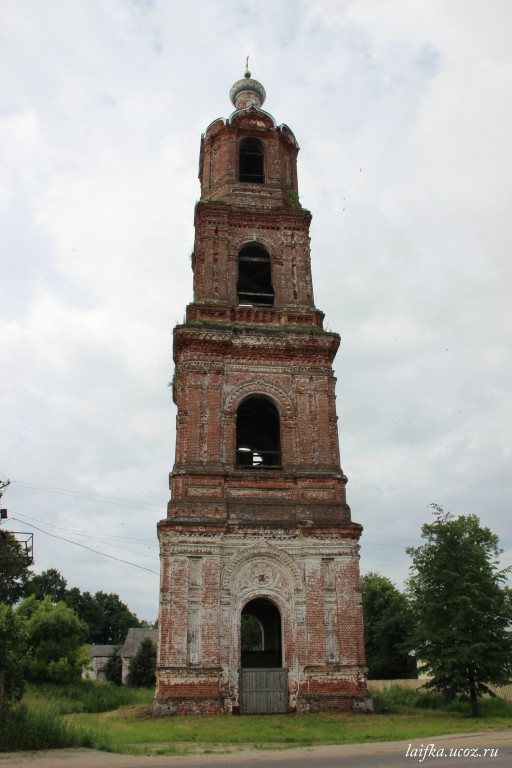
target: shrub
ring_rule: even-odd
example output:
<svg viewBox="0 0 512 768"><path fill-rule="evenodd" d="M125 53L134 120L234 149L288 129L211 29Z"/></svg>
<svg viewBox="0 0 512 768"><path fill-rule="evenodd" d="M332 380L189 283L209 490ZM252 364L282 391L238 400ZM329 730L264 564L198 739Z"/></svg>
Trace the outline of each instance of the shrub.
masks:
<svg viewBox="0 0 512 768"><path fill-rule="evenodd" d="M116 646L108 658L105 668L106 680L117 686L122 686L122 660L119 651L120 646Z"/></svg>
<svg viewBox="0 0 512 768"><path fill-rule="evenodd" d="M72 724L66 723L61 718L55 717L54 711L44 709L30 710L21 704L7 712L0 733L0 751L10 751L52 749L77 747L100 748L106 749L107 745L103 739L91 733L87 733Z"/></svg>
<svg viewBox="0 0 512 768"><path fill-rule="evenodd" d="M125 686L119 687L111 683L103 683L87 680L80 680L70 685L58 685L46 684L29 687L24 700L31 709L47 709L51 706L56 715L79 713L96 713L113 711L121 707L147 703L147 694Z"/></svg>
<svg viewBox="0 0 512 768"><path fill-rule="evenodd" d="M127 682L129 686L138 687L149 687L155 685L156 652L156 644L149 638L144 638L141 642L137 652L130 662Z"/></svg>
<svg viewBox="0 0 512 768"><path fill-rule="evenodd" d="M18 616L24 619L28 645L30 649L27 661L27 679L37 682L65 683L80 679L82 670L90 660L88 648L83 643L87 628L71 609L62 602L53 605L48 596L42 601L37 601L33 595L22 602L17 611Z"/></svg>
<svg viewBox="0 0 512 768"><path fill-rule="evenodd" d="M21 699L25 686L26 650L25 635L23 623L13 611L11 607L0 603L0 723L2 720L5 710L14 705Z"/></svg>

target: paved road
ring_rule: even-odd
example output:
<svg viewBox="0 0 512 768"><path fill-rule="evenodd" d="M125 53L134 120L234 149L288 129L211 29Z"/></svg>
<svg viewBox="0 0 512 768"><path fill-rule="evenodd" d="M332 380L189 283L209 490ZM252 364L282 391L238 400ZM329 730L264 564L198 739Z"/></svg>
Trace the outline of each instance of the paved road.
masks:
<svg viewBox="0 0 512 768"><path fill-rule="evenodd" d="M105 753L92 750L58 750L47 752L18 753L0 754L0 768L202 768L223 766L227 768L249 768L254 765L269 768L411 768L418 765L440 768L491 768L510 768L512 764L512 729L507 731L491 731L483 733L450 735L423 740L306 748L267 752L249 751L225 755L206 755L179 757L136 757Z"/></svg>

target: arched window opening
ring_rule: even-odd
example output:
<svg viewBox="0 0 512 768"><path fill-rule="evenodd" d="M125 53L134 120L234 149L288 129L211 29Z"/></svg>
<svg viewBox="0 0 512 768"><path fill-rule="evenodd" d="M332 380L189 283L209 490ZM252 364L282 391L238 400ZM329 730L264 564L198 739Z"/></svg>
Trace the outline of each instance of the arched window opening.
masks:
<svg viewBox="0 0 512 768"><path fill-rule="evenodd" d="M240 142L239 149L239 182L264 183L264 158L263 145L258 139L252 138L245 138Z"/></svg>
<svg viewBox="0 0 512 768"><path fill-rule="evenodd" d="M272 306L274 302L274 291L271 281L271 274L270 255L262 247L255 245L247 245L239 251L238 262L238 280L237 287L238 303L244 304Z"/></svg>
<svg viewBox="0 0 512 768"><path fill-rule="evenodd" d="M247 652L259 652L263 650L264 646L264 640L263 627L260 621L254 616L248 613L242 613L241 620L241 647L242 653Z"/></svg>
<svg viewBox="0 0 512 768"><path fill-rule="evenodd" d="M279 469L281 465L280 436L280 425L279 414L275 406L268 399L261 397L253 397L244 401L239 407L237 412L236 431L237 467L244 469Z"/></svg>
<svg viewBox="0 0 512 768"><path fill-rule="evenodd" d="M259 598L248 602L242 611L241 620L241 668L282 668L282 643L281 616L277 607L267 599ZM251 630L254 635L249 635Z"/></svg>

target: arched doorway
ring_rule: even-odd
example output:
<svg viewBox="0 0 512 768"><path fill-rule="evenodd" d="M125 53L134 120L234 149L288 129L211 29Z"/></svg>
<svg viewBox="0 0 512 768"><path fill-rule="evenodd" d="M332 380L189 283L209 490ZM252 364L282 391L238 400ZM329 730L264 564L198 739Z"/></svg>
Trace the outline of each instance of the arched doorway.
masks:
<svg viewBox="0 0 512 768"><path fill-rule="evenodd" d="M255 598L245 605L241 614L241 659L240 682L240 713L285 713L288 707L288 670L283 667L282 638L282 627L280 611L274 603L264 598Z"/></svg>
<svg viewBox="0 0 512 768"><path fill-rule="evenodd" d="M241 668L282 668L282 640L281 617L278 609L270 600L259 598L248 602L242 611L241 620Z"/></svg>

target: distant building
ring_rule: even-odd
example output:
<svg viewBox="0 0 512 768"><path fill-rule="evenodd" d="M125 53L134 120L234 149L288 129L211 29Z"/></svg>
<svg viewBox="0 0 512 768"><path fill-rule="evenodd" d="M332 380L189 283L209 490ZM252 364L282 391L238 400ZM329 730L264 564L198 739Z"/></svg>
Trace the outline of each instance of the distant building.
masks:
<svg viewBox="0 0 512 768"><path fill-rule="evenodd" d="M132 659L136 654L142 641L147 638L151 639L156 647L157 641L157 629L143 628L129 628L125 642L120 650L122 662L122 685L126 684L129 671L129 666Z"/></svg>
<svg viewBox="0 0 512 768"><path fill-rule="evenodd" d="M106 681L106 668L109 658L116 650L117 646L111 645L90 645L89 648L92 658L91 665L86 669L84 671L82 675L85 679L101 681Z"/></svg>

